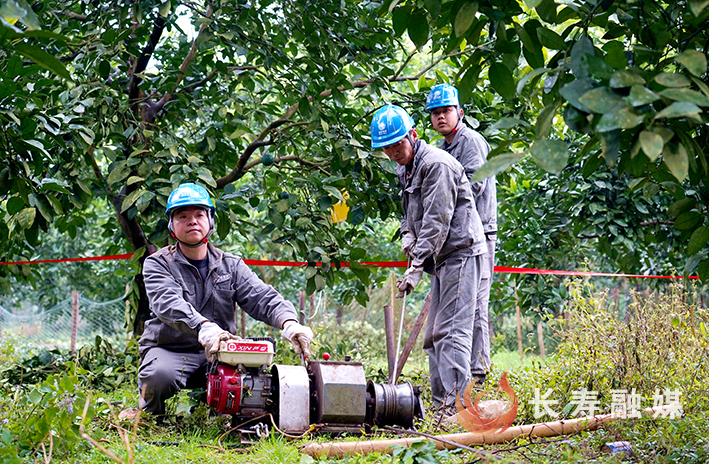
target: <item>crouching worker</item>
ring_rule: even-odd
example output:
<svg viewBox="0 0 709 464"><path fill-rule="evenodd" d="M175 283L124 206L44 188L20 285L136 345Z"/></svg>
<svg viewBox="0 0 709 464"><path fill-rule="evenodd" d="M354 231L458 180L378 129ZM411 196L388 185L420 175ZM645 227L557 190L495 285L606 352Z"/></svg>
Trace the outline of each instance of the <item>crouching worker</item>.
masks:
<svg viewBox="0 0 709 464"><path fill-rule="evenodd" d="M152 316L146 323L139 345L141 359L138 378L141 410L154 414L164 414L166 400L184 388L206 388L207 365L216 355L226 341L236 338L235 303L254 318L282 330L282 336L290 341L297 353L310 357L309 346L313 336L311 329L297 322L297 314L292 304L284 299L276 290L259 279L240 258L215 247L207 241L214 230L214 206L206 189L191 183L184 183L174 190L169 197L166 210L169 232L177 243L160 249L145 260L143 274Z"/></svg>

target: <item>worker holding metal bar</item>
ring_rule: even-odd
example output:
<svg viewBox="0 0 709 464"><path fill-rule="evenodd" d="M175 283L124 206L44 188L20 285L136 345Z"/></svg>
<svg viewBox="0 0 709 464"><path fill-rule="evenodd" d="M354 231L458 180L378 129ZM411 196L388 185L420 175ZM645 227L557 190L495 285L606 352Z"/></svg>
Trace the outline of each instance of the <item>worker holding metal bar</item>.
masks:
<svg viewBox="0 0 709 464"><path fill-rule="evenodd" d="M473 326L473 334L471 358L471 375L477 383L482 384L490 367L489 311L488 311L497 237L497 215L496 182L493 175L476 182L471 182L471 187L479 215L482 222L486 240L486 250L478 293L477 304ZM462 164L469 180L478 169L486 163L490 147L482 135L467 126L463 120L463 110L459 102L457 89L449 84L440 84L433 87L427 96L426 109L430 114L432 127L444 138L438 147L449 153Z"/></svg>
<svg viewBox="0 0 709 464"><path fill-rule="evenodd" d="M433 405L439 416L450 417L456 414L455 399L470 382L470 365L473 323L482 262L486 247L482 224L476 208L469 181L461 164L446 152L418 140L413 120L403 108L393 105L386 105L378 110L373 117L370 129L373 149L382 149L387 156L398 164L396 172L402 186L403 217L401 223L402 249L411 259L410 265L398 283L399 298L409 293L418 285L424 271L431 275L431 304L424 340L424 349L428 353Z"/></svg>

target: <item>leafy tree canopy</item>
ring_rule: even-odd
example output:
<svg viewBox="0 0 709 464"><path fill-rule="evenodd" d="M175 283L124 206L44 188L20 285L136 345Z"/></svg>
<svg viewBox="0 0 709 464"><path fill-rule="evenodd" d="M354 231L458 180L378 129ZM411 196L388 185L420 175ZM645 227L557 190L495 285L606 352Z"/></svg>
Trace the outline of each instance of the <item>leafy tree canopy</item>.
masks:
<svg viewBox="0 0 709 464"><path fill-rule="evenodd" d="M387 101L407 107L422 128L427 126L422 99L433 84L446 81L457 86L468 113L495 147L480 176L497 173L501 185L528 184L543 191L550 182L529 171L535 164L578 195L568 214L574 233L568 235L568 247L578 249L589 240L611 258L612 266L648 268L636 235L625 233L636 226L623 215L630 205L660 229L671 248L689 257L685 271L708 275L705 177L707 173L705 107L709 105L706 54L706 1L590 1L559 3L549 0L503 1L253 1L181 2L145 0L138 2L48 0L31 5L24 0L0 0L0 145L5 154L0 162L1 203L0 256L5 262L31 258L51 227L74 238L95 199L106 199L125 240L106 242L106 252L132 250L143 256L167 241L164 208L168 193L181 181L196 181L210 188L217 206L218 240L236 232L248 240L276 242L279 257L324 264L307 270L309 292L345 277L338 264L368 258L377 222L394 218L399 210L398 189L391 164L379 153L369 153L368 126L372 111ZM364 303L370 270L356 265L346 275L360 278L348 296ZM345 223L332 224L331 205L345 200L350 208ZM140 305L138 321L148 313L139 278L132 287ZM586 184L610 186L603 202ZM622 251L631 244L638 255L631 260ZM0 276L25 270L6 266ZM599 179L602 170L612 177Z"/></svg>

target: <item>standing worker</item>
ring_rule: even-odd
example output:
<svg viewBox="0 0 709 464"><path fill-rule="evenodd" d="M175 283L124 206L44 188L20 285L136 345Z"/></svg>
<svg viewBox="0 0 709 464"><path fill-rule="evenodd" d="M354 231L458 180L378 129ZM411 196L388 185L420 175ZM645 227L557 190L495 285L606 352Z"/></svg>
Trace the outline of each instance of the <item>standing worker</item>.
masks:
<svg viewBox="0 0 709 464"><path fill-rule="evenodd" d="M396 172L402 186L403 219L401 223L402 249L411 259L411 265L397 284L400 298L411 292L421 279L424 270L431 275L431 303L424 340L424 348L428 355L433 403L439 417L450 417L456 415L455 398L470 383L470 364L473 320L475 312L477 289L485 249L484 234L469 183L461 164L446 152L418 140L413 121L403 108L393 105L386 105L377 111L373 117L370 128L373 148L381 148L388 157L397 163Z"/></svg>
<svg viewBox="0 0 709 464"><path fill-rule="evenodd" d="M284 299L272 286L266 284L238 257L214 247L208 240L214 229L214 206L206 189L192 183L185 183L177 187L168 198L166 211L169 233L178 243L162 248L145 260L143 274L152 316L146 323L139 345L141 359L138 376L140 406L144 411L155 414L165 414L165 401L184 388L206 388L206 364L214 359L223 342L236 337L236 304L251 316L282 330L282 336L290 341L298 354L309 358L309 346L313 336L311 329L297 322L297 314L292 304Z"/></svg>
<svg viewBox="0 0 709 464"><path fill-rule="evenodd" d="M489 306L497 236L497 214L496 183L494 175L480 181L470 183L476 205L483 227L486 239L486 249L483 268L478 289L477 304L473 326L472 355L470 364L472 377L477 383L482 384L490 367ZM475 172L486 162L490 147L484 138L476 131L466 126L463 120L463 110L460 106L457 89L449 84L441 84L433 87L426 98L426 110L430 112L432 127L445 138L439 147L449 153L461 163L469 180Z"/></svg>

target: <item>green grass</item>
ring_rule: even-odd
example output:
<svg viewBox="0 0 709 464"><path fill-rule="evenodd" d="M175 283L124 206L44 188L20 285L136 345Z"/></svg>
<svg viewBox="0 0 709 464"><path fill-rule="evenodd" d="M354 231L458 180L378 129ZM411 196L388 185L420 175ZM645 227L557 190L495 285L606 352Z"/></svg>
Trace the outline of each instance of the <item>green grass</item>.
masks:
<svg viewBox="0 0 709 464"><path fill-rule="evenodd" d="M492 372L485 387L491 396L502 373L506 372L520 404L515 425L537 423L530 402L535 389L552 389L561 409L570 404L572 392L582 387L599 391L599 413L610 412L610 390L635 388L651 406L654 388L681 388L684 416L674 419L619 420L594 431L547 439L524 437L509 443L477 447L486 453L484 462L529 463L621 462L622 456L600 452L604 443L621 440L630 441L637 462L660 463L697 463L709 461L709 365L709 310L688 306L672 292L651 301L641 301L631 310L631 319L617 320L603 308L605 298L573 291L569 306L574 320L559 326L557 351L543 359L528 353L521 361L518 352L498 350L492 355ZM119 423L107 408L110 402L121 402L119 408L137 405L134 375L126 355L104 349L85 355L85 366L99 366L83 372L61 357L45 365L41 356L30 361L17 359L11 350L0 349L0 360L3 364L0 398L0 438L0 462L15 464L46 461L43 456L52 445L52 462L100 464L116 461L78 435L84 395L88 395L95 410L86 424L86 432L122 462L129 462L128 452L117 430L132 430L130 422ZM189 398L183 393L172 400L170 418L160 426L149 418L138 428L129 445L135 463L166 464L189 463L310 463L315 461L299 452L299 447L309 442L344 441L395 438L391 435L332 437L318 434L294 441L274 434L252 446L242 446L235 435L224 434L229 428L228 418L210 416L204 404L190 414ZM375 454L317 461L323 462L361 464L378 463L474 463L479 456L467 451L437 451L424 443L410 450L398 449L397 455ZM413 357L401 379L417 385L428 385L427 365L424 357ZM387 364L379 357L364 356L366 378L382 382ZM10 381L40 371L52 374L42 384L20 386ZM438 433L429 418L418 429L425 432ZM107 388L106 382L118 382L119 374L127 377L115 387ZM125 366L121 373L106 370L106 366ZM566 407L560 418L573 419ZM429 404L429 391L425 388L423 398Z"/></svg>

